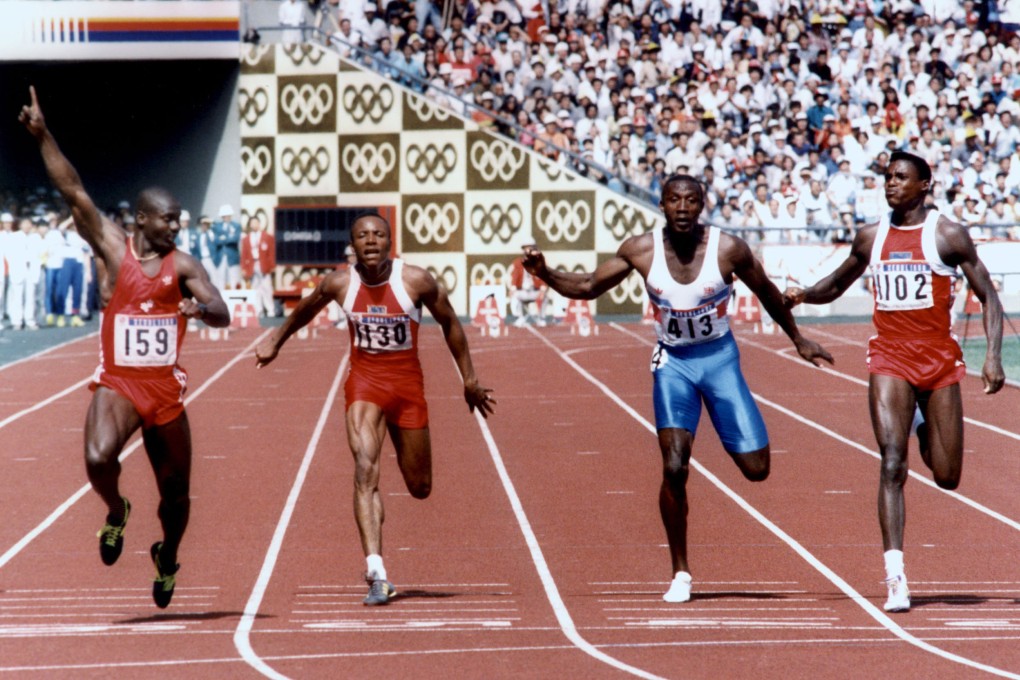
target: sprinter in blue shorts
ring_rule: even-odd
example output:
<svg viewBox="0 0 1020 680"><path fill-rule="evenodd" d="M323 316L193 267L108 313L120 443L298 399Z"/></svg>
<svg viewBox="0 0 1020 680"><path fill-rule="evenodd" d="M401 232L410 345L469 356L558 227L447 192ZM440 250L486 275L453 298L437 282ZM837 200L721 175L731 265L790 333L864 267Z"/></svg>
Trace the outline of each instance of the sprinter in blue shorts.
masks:
<svg viewBox="0 0 1020 680"><path fill-rule="evenodd" d="M654 411L664 468L659 503L672 558L673 580L663 599L669 602L686 602L692 595L686 543L688 503L685 490L692 447L703 401L724 447L747 479L760 482L769 475L770 449L764 422L741 373L737 346L729 327L727 310L734 274L757 295L765 310L789 336L804 359L816 365L822 360L832 363L832 356L816 342L802 337L780 294L744 240L698 222L705 203L704 188L694 177L677 174L665 181L660 204L667 224L625 241L614 256L589 273L570 273L549 269L540 250L526 245L524 266L564 297L592 300L622 282L635 269L643 278L653 306L658 343L652 357Z"/></svg>

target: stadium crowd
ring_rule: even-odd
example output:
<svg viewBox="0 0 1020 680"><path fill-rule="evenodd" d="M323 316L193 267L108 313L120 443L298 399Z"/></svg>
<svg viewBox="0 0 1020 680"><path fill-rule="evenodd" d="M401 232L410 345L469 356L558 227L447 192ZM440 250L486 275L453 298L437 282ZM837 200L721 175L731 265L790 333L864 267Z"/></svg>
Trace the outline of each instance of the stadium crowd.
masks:
<svg viewBox="0 0 1020 680"><path fill-rule="evenodd" d="M0 329L36 330L42 327L83 326L100 308L100 277L91 246L78 234L74 221L59 194L43 187L19 192L0 193ZM222 205L217 219L202 214L194 225L189 211L182 209L176 247L198 258L219 290L251 287L257 315L272 317L278 314L270 273L275 267L275 241L258 219L251 216L244 227L233 220L233 208L229 205ZM108 218L129 233L135 220L129 201L124 200L104 211Z"/></svg>
<svg viewBox="0 0 1020 680"><path fill-rule="evenodd" d="M947 1L764 0L760 1L668 0L460 0L407 2L403 0L322 0L309 7L308 20L346 56L352 56L457 111L619 191L636 193L655 204L663 178L676 171L702 177L708 189L708 220L721 226L761 228L764 240L847 241L855 224L874 220L886 208L882 186L890 152L900 148L927 158L936 177L931 200L961 223L975 226L975 238L1020 238L1020 158L1018 154L1020 102L1020 36L993 2Z"/></svg>
<svg viewBox="0 0 1020 680"><path fill-rule="evenodd" d="M886 209L882 184L890 153L899 148L925 157L933 168L934 190L929 200L971 230L975 240L1020 237L1020 26L993 1L735 0L417 0L281 0L279 22L298 31L284 39L325 39L341 51L444 105L610 187L656 204L662 181L674 171L701 177L707 189L707 221L767 242L849 241L856 224L872 221ZM49 191L0 194L0 250L7 274L0 279L0 318L14 327L77 324L97 309L96 275L90 251ZM113 219L128 222L132 217L124 204L108 211Z"/></svg>

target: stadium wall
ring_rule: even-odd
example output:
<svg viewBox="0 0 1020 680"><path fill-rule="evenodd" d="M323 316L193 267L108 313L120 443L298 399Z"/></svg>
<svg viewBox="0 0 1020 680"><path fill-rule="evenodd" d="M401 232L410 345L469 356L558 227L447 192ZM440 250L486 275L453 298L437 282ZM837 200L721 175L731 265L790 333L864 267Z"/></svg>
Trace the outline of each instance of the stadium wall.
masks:
<svg viewBox="0 0 1020 680"><path fill-rule="evenodd" d="M589 270L615 253L622 240L650 229L659 218L656 214L500 136L481 130L474 122L457 117L419 95L314 45L245 45L243 49L239 90L243 218L255 214L273 226L274 207L307 205L357 207L394 206L397 218L394 230L400 256L427 269L447 286L456 312L467 316L470 285L504 285L509 266L524 244L538 243L552 266ZM643 289L640 278L634 273L625 282L598 301L598 314L641 314ZM282 267L277 282L279 287L316 274Z"/></svg>

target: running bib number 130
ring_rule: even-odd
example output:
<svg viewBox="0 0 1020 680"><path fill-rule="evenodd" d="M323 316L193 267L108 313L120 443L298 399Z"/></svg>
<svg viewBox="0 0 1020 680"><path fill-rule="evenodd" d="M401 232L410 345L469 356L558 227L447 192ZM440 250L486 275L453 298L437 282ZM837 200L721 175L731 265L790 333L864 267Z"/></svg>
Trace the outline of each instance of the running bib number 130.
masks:
<svg viewBox="0 0 1020 680"><path fill-rule="evenodd" d="M410 349L412 345L407 323L403 321L396 321L389 323L368 323L361 321L354 323L355 337L355 343L360 350L375 352L399 351Z"/></svg>
<svg viewBox="0 0 1020 680"><path fill-rule="evenodd" d="M176 362L178 323L177 315L137 316L119 314L115 317L114 340L114 357L116 366L139 367L173 366Z"/></svg>

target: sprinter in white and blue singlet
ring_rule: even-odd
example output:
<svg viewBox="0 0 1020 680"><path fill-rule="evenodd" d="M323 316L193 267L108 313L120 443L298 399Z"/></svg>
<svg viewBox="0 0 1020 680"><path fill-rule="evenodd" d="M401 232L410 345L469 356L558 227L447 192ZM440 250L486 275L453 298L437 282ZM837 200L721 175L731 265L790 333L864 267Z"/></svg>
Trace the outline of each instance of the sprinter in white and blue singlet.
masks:
<svg viewBox="0 0 1020 680"><path fill-rule="evenodd" d="M740 278L758 297L767 312L789 336L804 359L815 364L833 359L820 345L801 336L779 293L744 240L699 222L705 202L704 188L693 176L675 174L665 181L660 205L667 224L623 242L615 256L600 265L591 273L569 273L549 269L539 249L525 246L525 267L555 290L568 298L592 299L620 284L634 269L643 277L654 311L658 341L652 357L653 398L659 444L664 464L659 503L671 554L673 580L663 599L669 602L685 602L691 598L691 578L687 555L687 482L690 458L703 401L724 447L747 479L760 482L769 475L770 451L766 428L741 372L737 346L728 325L727 308L734 276Z"/></svg>

